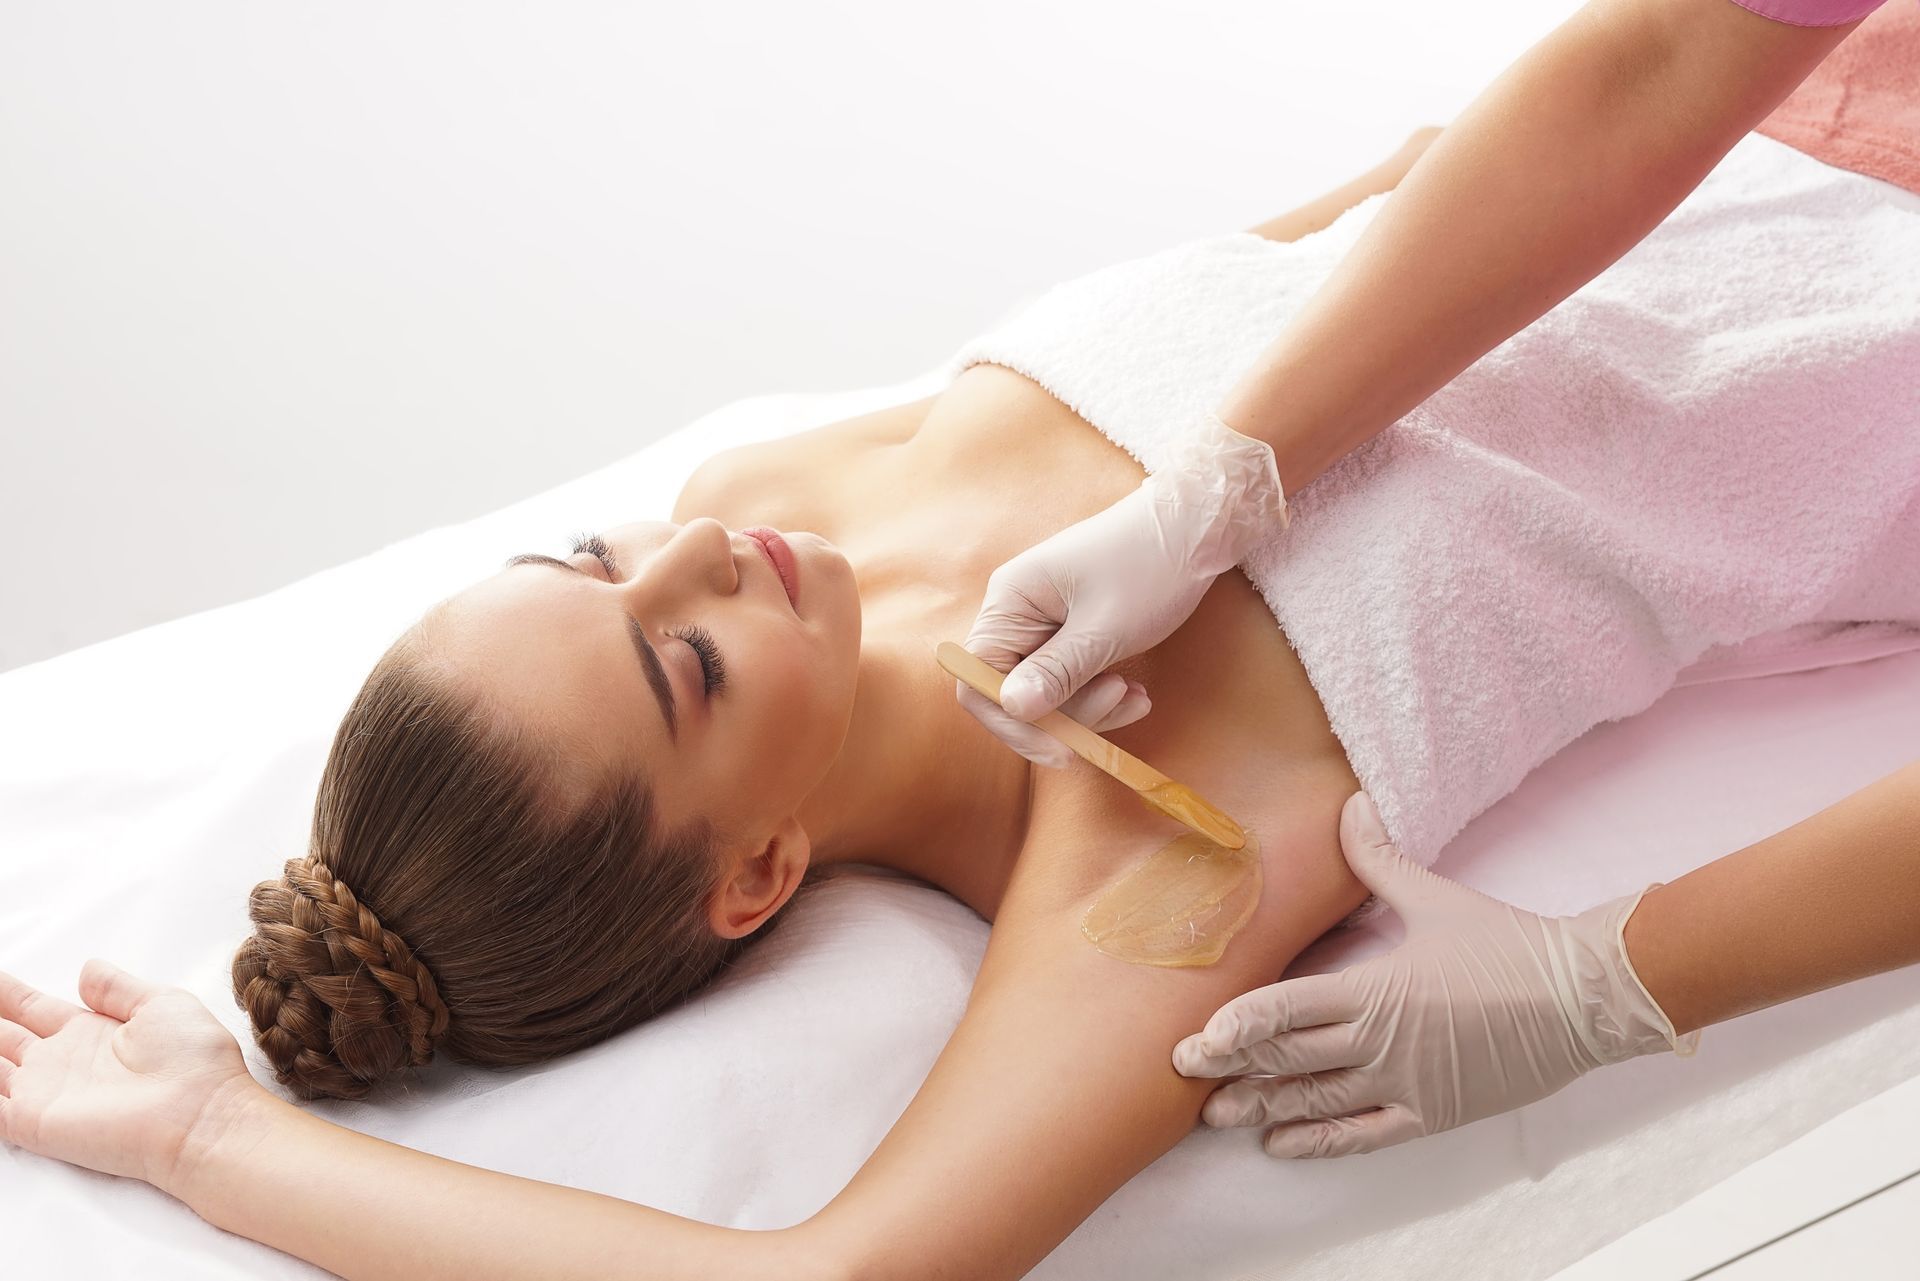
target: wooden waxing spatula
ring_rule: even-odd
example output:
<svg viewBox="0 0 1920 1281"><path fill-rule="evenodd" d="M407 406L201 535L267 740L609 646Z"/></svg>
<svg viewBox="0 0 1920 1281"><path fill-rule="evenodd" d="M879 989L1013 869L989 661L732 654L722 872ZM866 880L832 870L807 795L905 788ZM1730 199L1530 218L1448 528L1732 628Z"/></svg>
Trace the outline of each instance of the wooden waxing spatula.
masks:
<svg viewBox="0 0 1920 1281"><path fill-rule="evenodd" d="M1180 822L1219 845L1236 850L1246 845L1246 834L1236 821L1186 786L1175 781L1056 709L1037 718L1031 723L1061 741L1083 759L1127 785L1147 806ZM936 648L936 658L944 670L998 704L1004 674L954 642L941 642Z"/></svg>

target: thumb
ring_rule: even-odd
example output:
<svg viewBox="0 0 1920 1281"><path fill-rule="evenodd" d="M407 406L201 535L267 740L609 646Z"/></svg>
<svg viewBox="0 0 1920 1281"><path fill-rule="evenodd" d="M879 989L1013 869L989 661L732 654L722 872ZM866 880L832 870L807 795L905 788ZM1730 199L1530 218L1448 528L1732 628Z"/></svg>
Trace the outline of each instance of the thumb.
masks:
<svg viewBox="0 0 1920 1281"><path fill-rule="evenodd" d="M1043 565L1038 563L1032 549L999 566L989 577L982 603L961 647L1003 672L1010 671L1014 665L1056 633L1068 615L1068 603Z"/></svg>
<svg viewBox="0 0 1920 1281"><path fill-rule="evenodd" d="M130 1020L142 1005L165 989L142 979L101 958L90 958L83 966L80 974L78 988L81 997L92 1010L125 1022Z"/></svg>
<svg viewBox="0 0 1920 1281"><path fill-rule="evenodd" d="M1445 911L1458 895L1472 895L1469 891L1402 855L1389 837L1371 796L1362 789L1349 797L1341 813L1339 832L1343 855L1356 877L1375 895L1397 911L1411 932Z"/></svg>
<svg viewBox="0 0 1920 1281"><path fill-rule="evenodd" d="M1119 656L1106 652L1110 647L1090 641L1083 633L1073 629L1071 617L1061 629L1013 668L1001 684L1000 707L1014 718L1027 722L1056 709Z"/></svg>

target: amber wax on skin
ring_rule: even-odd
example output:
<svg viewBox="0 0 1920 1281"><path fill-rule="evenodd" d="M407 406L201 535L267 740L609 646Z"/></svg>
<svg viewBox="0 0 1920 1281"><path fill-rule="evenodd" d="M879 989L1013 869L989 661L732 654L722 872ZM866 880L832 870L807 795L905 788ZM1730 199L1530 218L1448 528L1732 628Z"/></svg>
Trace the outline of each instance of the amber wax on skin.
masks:
<svg viewBox="0 0 1920 1281"><path fill-rule="evenodd" d="M1135 793L1142 801L1155 810L1193 829L1209 834L1219 843L1231 849L1239 849L1245 842L1245 833L1232 818L1201 797L1185 784L1169 780Z"/></svg>
<svg viewBox="0 0 1920 1281"><path fill-rule="evenodd" d="M1207 966L1218 962L1231 939L1253 914L1261 893L1262 879L1258 842L1249 834L1245 847L1233 851L1190 831L1158 849L1103 894L1085 913L1081 932L1103 953L1129 963L1167 967Z"/></svg>

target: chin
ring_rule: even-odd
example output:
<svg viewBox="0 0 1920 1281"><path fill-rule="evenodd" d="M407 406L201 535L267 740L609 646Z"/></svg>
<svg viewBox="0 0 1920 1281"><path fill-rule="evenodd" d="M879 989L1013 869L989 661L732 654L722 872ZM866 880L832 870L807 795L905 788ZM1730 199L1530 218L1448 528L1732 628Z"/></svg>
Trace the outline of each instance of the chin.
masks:
<svg viewBox="0 0 1920 1281"><path fill-rule="evenodd" d="M862 607L857 584L850 561L835 544L808 529L781 532L798 559L801 578L802 617L814 631L827 633L832 650L838 651L843 644L857 652L861 633Z"/></svg>

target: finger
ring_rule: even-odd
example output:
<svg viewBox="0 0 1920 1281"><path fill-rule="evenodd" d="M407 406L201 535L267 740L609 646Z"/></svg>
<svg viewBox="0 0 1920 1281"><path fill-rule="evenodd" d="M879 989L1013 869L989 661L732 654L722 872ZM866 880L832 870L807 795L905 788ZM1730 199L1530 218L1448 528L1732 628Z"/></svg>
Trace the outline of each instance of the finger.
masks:
<svg viewBox="0 0 1920 1281"><path fill-rule="evenodd" d="M1424 1131L1417 1117L1404 1106L1392 1105L1351 1116L1277 1125L1266 1131L1262 1146L1269 1156L1280 1158L1312 1158L1348 1155L1374 1151L1419 1137Z"/></svg>
<svg viewBox="0 0 1920 1281"><path fill-rule="evenodd" d="M1215 1012L1201 1032L1183 1040L1175 1047L1174 1066L1188 1076L1213 1076L1237 1074L1231 1069L1214 1071L1236 1052L1292 1029L1322 1024L1352 1022L1361 1012L1343 973L1303 976L1255 990L1232 1000Z"/></svg>
<svg viewBox="0 0 1920 1281"><path fill-rule="evenodd" d="M1339 821L1339 836L1343 853L1352 871L1374 894L1390 902L1397 891L1400 856L1386 832L1376 806L1367 791L1359 790L1349 796L1343 806Z"/></svg>
<svg viewBox="0 0 1920 1281"><path fill-rule="evenodd" d="M26 1029L10 1021L0 1020L0 1058L14 1064L22 1063L22 1056L30 1042L36 1038Z"/></svg>
<svg viewBox="0 0 1920 1281"><path fill-rule="evenodd" d="M980 721L985 728L1007 746L1030 761L1049 768L1065 768L1074 760L1074 754L1064 743L1044 731L1008 716L990 699L963 683L956 682L956 697L963 707Z"/></svg>
<svg viewBox="0 0 1920 1281"><path fill-rule="evenodd" d="M1126 678L1117 672L1108 671L1094 676L1071 698L1065 701L1059 709L1063 714L1085 726L1092 727L1115 709L1128 696L1129 686Z"/></svg>
<svg viewBox="0 0 1920 1281"><path fill-rule="evenodd" d="M1151 704L1144 687L1111 671L1098 675L1060 709L1071 718L1095 732L1105 732L1135 722L1151 712ZM1031 761L1052 768L1063 768L1074 760L1074 753L1053 735L1007 715L997 704L960 681L956 685L956 699L1002 742Z"/></svg>
<svg viewBox="0 0 1920 1281"><path fill-rule="evenodd" d="M1094 640L1069 626L1064 626L1013 668L1002 683L1000 702L1007 714L1027 722L1058 708L1087 681L1124 655L1113 652L1111 644Z"/></svg>
<svg viewBox="0 0 1920 1281"><path fill-rule="evenodd" d="M1048 584L1043 573L1029 586L1022 581L1029 577L1018 556L995 571L989 579L981 607L961 646L1004 673L1011 670L1020 660L1054 634L1067 616L1066 603Z"/></svg>
<svg viewBox="0 0 1920 1281"><path fill-rule="evenodd" d="M1361 1042L1362 1023L1356 1021L1328 1023L1279 1032L1272 1036L1220 1054L1202 1055L1196 1049L1176 1050L1176 1068L1188 1076L1221 1078L1251 1074L1266 1075L1297 1075L1359 1065L1370 1057Z"/></svg>
<svg viewBox="0 0 1920 1281"><path fill-rule="evenodd" d="M1275 1076L1298 1076L1361 1065L1370 1057L1360 1041L1361 1023L1355 1022L1316 1025L1282 1033L1234 1052L1227 1059L1243 1059L1245 1063L1234 1070L1234 1074L1253 1073Z"/></svg>
<svg viewBox="0 0 1920 1281"><path fill-rule="evenodd" d="M1334 1118L1391 1102L1379 1095L1371 1073L1357 1068L1343 1068L1305 1076L1242 1079L1217 1089L1202 1108L1202 1121L1218 1128Z"/></svg>
<svg viewBox="0 0 1920 1281"><path fill-rule="evenodd" d="M0 970L0 1017L19 1024L39 1037L52 1037L69 1020L82 1012L79 1008L57 998L51 997L12 975Z"/></svg>
<svg viewBox="0 0 1920 1281"><path fill-rule="evenodd" d="M89 1007L98 1012L125 1021L130 1020L146 1002L166 989L162 986L138 977L101 958L91 958L83 964L79 980L79 994Z"/></svg>
<svg viewBox="0 0 1920 1281"><path fill-rule="evenodd" d="M13 1062L0 1058L0 1097L10 1096L11 1084L11 1079L17 1068ZM0 1133L4 1133L4 1126L0 1124Z"/></svg>
<svg viewBox="0 0 1920 1281"><path fill-rule="evenodd" d="M1403 856L1388 836L1371 796L1363 790L1350 795L1342 809L1339 826L1342 852L1352 872L1375 895L1402 916L1410 931L1458 906L1463 896L1478 898L1478 894Z"/></svg>
<svg viewBox="0 0 1920 1281"><path fill-rule="evenodd" d="M1144 687L1129 679L1126 683L1126 693L1113 710L1099 722L1088 726L1098 732L1110 731L1138 721L1150 713L1152 705Z"/></svg>
<svg viewBox="0 0 1920 1281"><path fill-rule="evenodd" d="M1114 671L1105 671L1094 677L1060 707L1062 713L1082 725L1097 732L1116 729L1140 719L1152 709L1144 687Z"/></svg>

